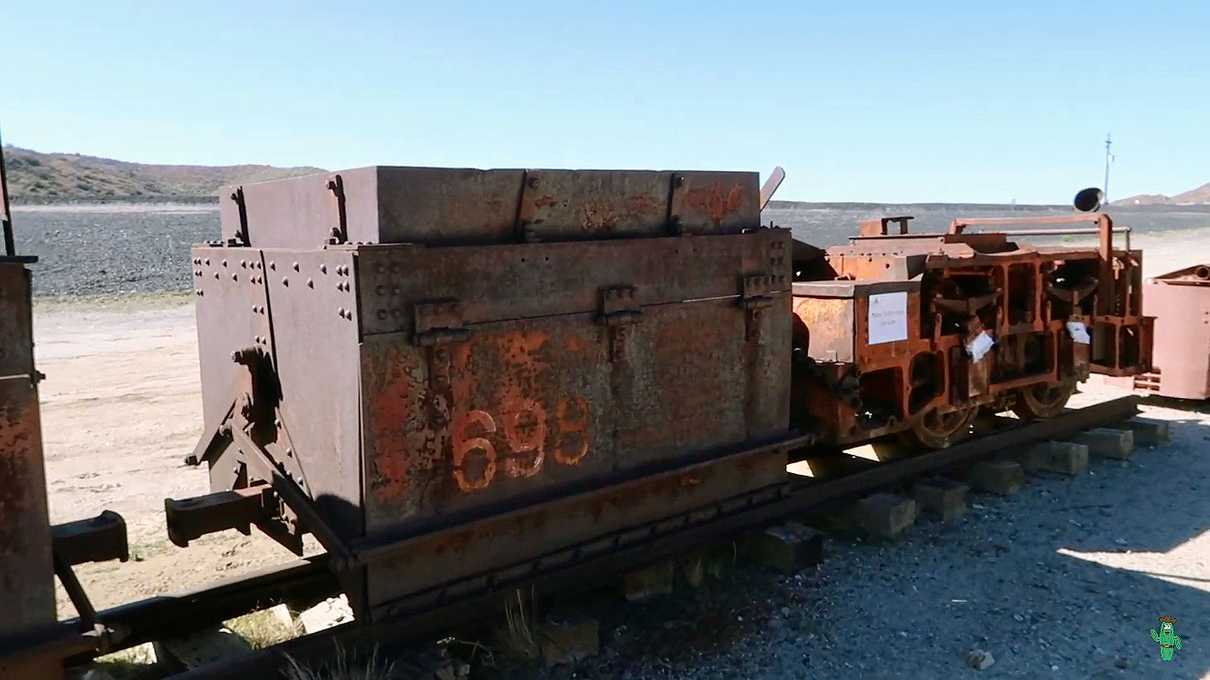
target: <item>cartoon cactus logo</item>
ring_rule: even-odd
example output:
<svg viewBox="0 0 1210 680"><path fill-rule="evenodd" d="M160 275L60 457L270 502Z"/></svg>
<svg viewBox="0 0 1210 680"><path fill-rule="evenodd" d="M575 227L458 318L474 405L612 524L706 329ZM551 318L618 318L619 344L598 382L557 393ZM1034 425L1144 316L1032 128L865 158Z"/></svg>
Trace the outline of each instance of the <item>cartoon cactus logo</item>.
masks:
<svg viewBox="0 0 1210 680"><path fill-rule="evenodd" d="M1162 616L1158 619L1160 622L1159 632L1155 629L1150 629L1150 634L1153 641L1159 644L1159 650L1161 659L1166 662L1171 661L1176 651L1181 649L1181 641L1180 637L1176 635L1174 629L1175 619L1169 616Z"/></svg>

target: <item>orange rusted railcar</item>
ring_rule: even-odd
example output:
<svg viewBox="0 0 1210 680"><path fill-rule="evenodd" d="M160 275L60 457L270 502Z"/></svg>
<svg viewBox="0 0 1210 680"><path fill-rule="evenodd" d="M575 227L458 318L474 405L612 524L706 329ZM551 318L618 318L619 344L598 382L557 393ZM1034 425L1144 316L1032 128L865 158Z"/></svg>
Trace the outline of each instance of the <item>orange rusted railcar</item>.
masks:
<svg viewBox="0 0 1210 680"><path fill-rule="evenodd" d="M1011 410L1026 418L1053 416L1062 410L1077 384L1091 372L1129 376L1149 369L1153 318L1141 316L1141 251L1113 248L1114 227L1109 216L1097 213L1050 218L956 220L947 233L909 233L907 216L866 221L849 244L822 251L797 243L794 284L795 342L793 422L824 431L824 440L843 445L898 433L928 447L943 447L967 435L980 410ZM968 233L965 227L978 224L1063 224L1092 221L1094 228L1018 232L1038 236L1094 232L1101 242L1094 248L1023 245L1011 239L1012 233Z"/></svg>

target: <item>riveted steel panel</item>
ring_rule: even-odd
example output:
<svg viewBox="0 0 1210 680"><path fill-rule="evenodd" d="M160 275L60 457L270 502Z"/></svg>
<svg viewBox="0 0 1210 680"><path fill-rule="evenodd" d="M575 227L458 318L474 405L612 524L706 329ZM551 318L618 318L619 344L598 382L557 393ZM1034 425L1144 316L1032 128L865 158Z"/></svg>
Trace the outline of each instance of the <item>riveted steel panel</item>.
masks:
<svg viewBox="0 0 1210 680"><path fill-rule="evenodd" d="M0 634L19 632L54 622L56 617L50 533L43 462L37 391L29 375L0 376L0 597L5 613L0 618Z"/></svg>
<svg viewBox="0 0 1210 680"><path fill-rule="evenodd" d="M271 353L273 335L269 320L264 280L275 272L270 271L259 250L248 248L195 247L192 252L193 279L203 401L204 423L208 429L223 418L236 395L234 391L238 372L244 370L232 361L232 352L245 347L258 346Z"/></svg>
<svg viewBox="0 0 1210 680"><path fill-rule="evenodd" d="M0 376L16 374L33 374L32 331L29 272L23 265L16 263L0 263Z"/></svg>
<svg viewBox="0 0 1210 680"><path fill-rule="evenodd" d="M474 248L425 248L409 246L363 247L359 249L360 270L358 283L364 333L411 332L414 304L423 300L458 299L466 323L572 313L598 313L601 303L601 287L620 285L634 286L637 303L645 305L739 295L742 276L765 273L782 277L774 286L774 290L788 291L790 284L789 231L763 230L746 235L601 241L577 243L521 244Z"/></svg>
<svg viewBox="0 0 1210 680"><path fill-rule="evenodd" d="M267 279L268 308L273 328L275 370L283 387L280 424L290 441L308 491L336 533L346 538L362 533L360 432L359 413L360 383L355 288L356 272L354 252L350 249L336 248L324 250L298 251L266 250L263 255L270 273Z"/></svg>
<svg viewBox="0 0 1210 680"><path fill-rule="evenodd" d="M547 497L575 484L602 480L614 473L750 440L764 440L785 431L787 419L789 319L788 296L782 295L759 334L767 343L745 342L744 313L739 305L718 300L644 308L641 319L629 328L622 356L610 358L610 330L583 314L471 326L467 341L422 348L404 334L375 335L364 341L362 370L367 496L367 531L409 521L418 522L500 503L523 504L526 498Z"/></svg>
<svg viewBox="0 0 1210 680"><path fill-rule="evenodd" d="M765 488L785 480L786 453L775 449L731 456L723 462L692 465L673 472L614 483L608 487L573 495L546 504L499 513L440 532L425 534L399 544L396 550L368 568L368 596L374 617L391 617L391 601L402 596L420 593L422 598L440 599L442 587L462 579L480 577L490 570L511 567L525 573L530 561L573 546L599 542L598 549L615 545L621 530L639 527L692 510L717 511L717 503L745 492Z"/></svg>

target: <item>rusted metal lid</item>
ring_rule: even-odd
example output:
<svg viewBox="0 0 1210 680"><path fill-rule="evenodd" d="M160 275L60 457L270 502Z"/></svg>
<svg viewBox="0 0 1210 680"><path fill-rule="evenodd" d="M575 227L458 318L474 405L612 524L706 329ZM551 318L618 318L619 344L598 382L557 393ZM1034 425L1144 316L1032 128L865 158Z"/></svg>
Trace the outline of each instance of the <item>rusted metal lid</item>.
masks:
<svg viewBox="0 0 1210 680"><path fill-rule="evenodd" d="M664 235L737 233L760 226L758 173L744 172L613 170L492 170L377 166L224 188L221 193L221 219L224 239L257 247L313 248L329 243L412 243L428 245L461 245L660 236Z"/></svg>

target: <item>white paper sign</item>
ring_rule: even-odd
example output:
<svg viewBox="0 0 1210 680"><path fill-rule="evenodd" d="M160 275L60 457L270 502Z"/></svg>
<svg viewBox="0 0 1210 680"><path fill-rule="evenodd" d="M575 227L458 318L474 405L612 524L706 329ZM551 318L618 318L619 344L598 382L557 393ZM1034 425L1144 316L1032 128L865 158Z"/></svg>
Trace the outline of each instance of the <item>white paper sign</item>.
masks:
<svg viewBox="0 0 1210 680"><path fill-rule="evenodd" d="M985 331L981 331L978 336L967 345L967 350L973 361L979 361L994 346L995 342L991 335Z"/></svg>
<svg viewBox="0 0 1210 680"><path fill-rule="evenodd" d="M868 300L868 332L870 345L905 340L907 339L907 292L894 292L882 294L871 295Z"/></svg>
<svg viewBox="0 0 1210 680"><path fill-rule="evenodd" d="M1066 327L1070 335L1074 342L1082 344L1090 344L1090 337L1085 324L1079 321L1070 321L1066 323Z"/></svg>

